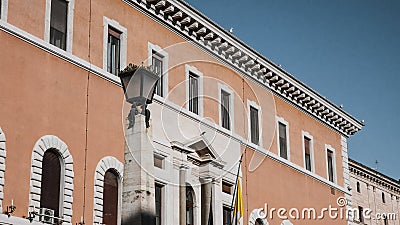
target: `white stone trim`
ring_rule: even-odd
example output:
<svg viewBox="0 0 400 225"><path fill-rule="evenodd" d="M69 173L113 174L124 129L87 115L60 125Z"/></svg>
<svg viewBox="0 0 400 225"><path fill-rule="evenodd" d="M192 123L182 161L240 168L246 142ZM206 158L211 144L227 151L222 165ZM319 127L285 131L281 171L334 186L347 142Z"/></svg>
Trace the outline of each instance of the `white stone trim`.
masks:
<svg viewBox="0 0 400 225"><path fill-rule="evenodd" d="M108 32L108 27L111 27L121 32L120 41L121 44L120 49L120 70L122 70L126 67L127 63L127 35L128 37L127 29L114 20L103 16L103 68L104 72L109 74L111 76L115 76L115 75L108 72L107 69L107 54Z"/></svg>
<svg viewBox="0 0 400 225"><path fill-rule="evenodd" d="M157 53L161 58L162 56L163 66L163 71L162 78L160 79L163 83L163 94L162 98L166 98L169 92L168 77L168 67L169 57L167 52L159 46L148 42L148 58L147 63L148 61L148 66L150 66L152 65L152 61L153 51Z"/></svg>
<svg viewBox="0 0 400 225"><path fill-rule="evenodd" d="M118 178L118 197L119 195L118 204L118 217L117 215L118 224L121 224L121 209L122 201L120 197L122 196L122 191L123 169L123 163L119 161L119 160L112 156L106 156L99 161L96 167L96 170L94 176L94 210L93 214L94 216L93 220L93 224L103 224L103 217L102 219L103 211L103 200L104 178L105 174L107 170L112 169L117 172Z"/></svg>
<svg viewBox="0 0 400 225"><path fill-rule="evenodd" d="M66 45L66 52L71 53L72 53L73 33L73 26L74 8L74 4L75 0L65 0L68 2L67 19L67 24ZM45 42L49 43L50 41L50 29L51 9L51 1L53 0L46 0L45 22L45 29L44 38Z"/></svg>
<svg viewBox="0 0 400 225"><path fill-rule="evenodd" d="M1 2L1 6L0 10L1 12L1 16L0 20L5 21L3 22L7 22L8 14L8 0L0 0Z"/></svg>
<svg viewBox="0 0 400 225"><path fill-rule="evenodd" d="M305 131L302 130L302 149L303 155L302 155L304 163L304 168L306 168L305 153L305 145L304 138L306 138L310 139L310 145L311 163L311 171L309 172L315 172L315 167L314 150L314 141L313 137L309 132Z"/></svg>
<svg viewBox="0 0 400 225"><path fill-rule="evenodd" d="M185 64L185 76L187 85L186 86L186 109L188 112L189 113L194 115L192 116L196 116L203 117L204 113L204 107L203 100L204 96L203 91L203 73L199 71L196 67ZM198 115L190 111L189 110L189 73L191 73L197 76L198 78L199 83L198 88L198 112L199 114Z"/></svg>
<svg viewBox="0 0 400 225"><path fill-rule="evenodd" d="M224 131L232 134L234 131L234 121L235 123L234 116L234 106L235 108L234 101L234 91L229 87L226 84L218 83L218 97L219 105L218 109L219 117L219 123L220 129L224 130ZM230 130L226 129L227 128L222 127L221 106L221 91L224 91L230 94L229 104L230 125Z"/></svg>
<svg viewBox="0 0 400 225"><path fill-rule="evenodd" d="M72 156L69 151L68 147L61 139L56 136L52 135L46 135L42 137L35 143L32 154L32 160L31 169L30 184L29 207L28 211L32 211L34 206L38 210L40 207L41 185L42 171L42 164L44 153L49 149L53 149L59 153L61 160L61 167L60 210L60 216L66 224L71 224L73 195L72 195L74 187L73 182L74 175L73 166L73 160ZM38 221L39 217L34 219Z"/></svg>
<svg viewBox="0 0 400 225"><path fill-rule="evenodd" d="M262 111L260 106L255 102L247 99L247 108L248 126L248 144L257 148L258 148L257 146L263 147L262 146ZM251 142L251 124L250 111L250 107L252 107L258 110L258 114L259 132L259 144L257 145Z"/></svg>
<svg viewBox="0 0 400 225"><path fill-rule="evenodd" d="M267 218L267 216L264 212L262 208L258 208L260 209L255 209L250 213L248 221L248 225L255 225L256 220L259 219L261 220L263 224L261 225L269 225L269 224L266 218Z"/></svg>
<svg viewBox="0 0 400 225"><path fill-rule="evenodd" d="M4 197L4 191L3 193L5 181L4 176L6 165L5 163L6 159L6 137L0 126L0 212L3 212L2 204Z"/></svg>
<svg viewBox="0 0 400 225"><path fill-rule="evenodd" d="M278 155L284 160L287 160L282 157L280 154L280 148L279 131L279 123L283 123L281 124L285 125L286 131L286 137L287 153L288 161L290 161L290 141L289 126L289 122L288 122L282 117L276 116L276 124L277 136L276 134L277 139L277 143Z"/></svg>
<svg viewBox="0 0 400 225"><path fill-rule="evenodd" d="M331 145L327 144L325 144L325 152L326 174L326 180L327 178L328 182L332 182L330 181L329 180L328 162L328 155L327 157L328 150L332 151L333 153L333 173L334 181L333 183L337 184L337 171L336 166L337 168L336 161L336 151Z"/></svg>

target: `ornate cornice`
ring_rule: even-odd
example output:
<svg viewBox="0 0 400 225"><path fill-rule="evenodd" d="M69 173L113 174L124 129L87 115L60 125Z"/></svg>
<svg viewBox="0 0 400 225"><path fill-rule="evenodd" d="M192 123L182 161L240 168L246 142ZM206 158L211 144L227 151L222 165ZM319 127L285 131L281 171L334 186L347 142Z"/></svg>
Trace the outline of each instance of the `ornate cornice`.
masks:
<svg viewBox="0 0 400 225"><path fill-rule="evenodd" d="M316 118L335 130L346 136L353 135L362 128L363 123L359 121L303 83L259 53L250 47L182 0L122 0L125 2L157 20L164 25L213 55L230 66L239 73L257 82L261 85L270 89L280 96Z"/></svg>
<svg viewBox="0 0 400 225"><path fill-rule="evenodd" d="M364 165L360 163L350 159L349 162L349 169L350 173L358 177L365 179L374 184L381 187L385 187L387 189L400 195L400 181L398 181L379 172Z"/></svg>

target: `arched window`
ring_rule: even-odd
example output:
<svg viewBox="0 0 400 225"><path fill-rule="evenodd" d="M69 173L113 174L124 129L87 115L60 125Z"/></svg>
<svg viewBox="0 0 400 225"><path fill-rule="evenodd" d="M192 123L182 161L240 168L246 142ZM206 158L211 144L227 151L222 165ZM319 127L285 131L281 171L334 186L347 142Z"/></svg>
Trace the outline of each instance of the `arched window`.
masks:
<svg viewBox="0 0 400 225"><path fill-rule="evenodd" d="M194 223L194 211L193 213L194 205L194 192L192 188L190 187L186 187L186 224L189 225L193 225Z"/></svg>
<svg viewBox="0 0 400 225"><path fill-rule="evenodd" d="M262 220L258 218L255 222L255 225L263 225L263 224Z"/></svg>
<svg viewBox="0 0 400 225"><path fill-rule="evenodd" d="M115 170L114 169L110 169L106 171L104 178L103 200L103 223L107 225L117 225L118 223L118 195L119 189L118 185L119 181L118 180L118 176Z"/></svg>
<svg viewBox="0 0 400 225"><path fill-rule="evenodd" d="M361 192L360 188L360 184L361 183L357 182L357 192L360 193Z"/></svg>
<svg viewBox="0 0 400 225"><path fill-rule="evenodd" d="M40 208L45 208L49 209L54 210L54 217L60 217L60 203L60 199L62 196L60 192L61 188L60 189L61 183L61 160L59 154L53 149L48 149L43 156L42 167L41 194L40 197Z"/></svg>

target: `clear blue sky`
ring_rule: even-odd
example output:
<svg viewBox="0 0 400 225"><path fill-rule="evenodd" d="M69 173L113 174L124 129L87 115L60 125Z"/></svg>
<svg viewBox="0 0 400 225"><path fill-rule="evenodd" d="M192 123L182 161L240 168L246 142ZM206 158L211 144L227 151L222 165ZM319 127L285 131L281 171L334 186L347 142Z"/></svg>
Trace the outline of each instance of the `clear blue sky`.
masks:
<svg viewBox="0 0 400 225"><path fill-rule="evenodd" d="M191 5L226 29L234 27L234 35L277 64L281 64L284 69L333 102L339 105L343 104L345 110L360 120L365 119L366 125L361 131L350 137L349 142L350 157L368 166L375 168L375 160L379 160L379 171L396 179L400 179L400 88L400 0L240 0L186 0Z"/></svg>

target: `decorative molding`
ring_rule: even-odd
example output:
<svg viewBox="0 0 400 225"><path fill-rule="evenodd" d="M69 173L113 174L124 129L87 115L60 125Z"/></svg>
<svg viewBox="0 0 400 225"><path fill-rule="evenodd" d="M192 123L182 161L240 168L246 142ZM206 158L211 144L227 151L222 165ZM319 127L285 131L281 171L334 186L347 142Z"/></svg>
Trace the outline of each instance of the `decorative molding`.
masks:
<svg viewBox="0 0 400 225"><path fill-rule="evenodd" d="M264 213L262 208L258 208L260 209L255 209L250 213L249 218L248 225L255 225L257 220L262 222L262 225L269 225L269 224L266 218L267 218L267 215Z"/></svg>
<svg viewBox="0 0 400 225"><path fill-rule="evenodd" d="M62 205L60 212L60 216L66 224L71 224L73 195L72 195L74 187L73 182L74 175L73 168L73 160L72 156L69 151L68 147L61 139L56 136L52 135L46 135L42 137L35 143L32 154L32 162L31 167L30 186L29 207L28 211L32 211L33 208L39 209L40 207L41 188L42 170L42 164L44 153L49 149L53 149L59 154L62 161L61 166L61 187L62 197L60 201ZM34 218L38 221L39 218Z"/></svg>
<svg viewBox="0 0 400 225"><path fill-rule="evenodd" d="M158 21L162 24L213 55L233 68L237 72L246 76L273 91L298 107L309 113L332 128L347 136L355 133L361 129L363 124L334 104L298 80L290 74L248 46L230 33L202 14L185 2L181 0L171 0L163 1L155 0L151 1L133 0L123 0L124 2Z"/></svg>
<svg viewBox="0 0 400 225"><path fill-rule="evenodd" d="M119 161L119 160L112 156L106 156L100 160L96 167L96 170L94 176L94 208L93 217L94 215L93 222L95 224L103 224L103 197L104 181L104 177L106 172L111 169L115 171L118 176L118 180L119 196L121 196L122 191L123 169L123 163ZM121 200L119 197L118 202L118 224L121 224Z"/></svg>
<svg viewBox="0 0 400 225"><path fill-rule="evenodd" d="M4 197L4 191L3 193L5 181L4 177L6 165L5 163L6 157L6 137L3 131L0 126L0 212L4 212L3 211L2 205Z"/></svg>
<svg viewBox="0 0 400 225"><path fill-rule="evenodd" d="M385 175L360 163L350 159L348 164L350 175L354 176L358 180L364 179L375 185L385 189L390 192L395 194L400 195L400 181L396 181L396 180Z"/></svg>

